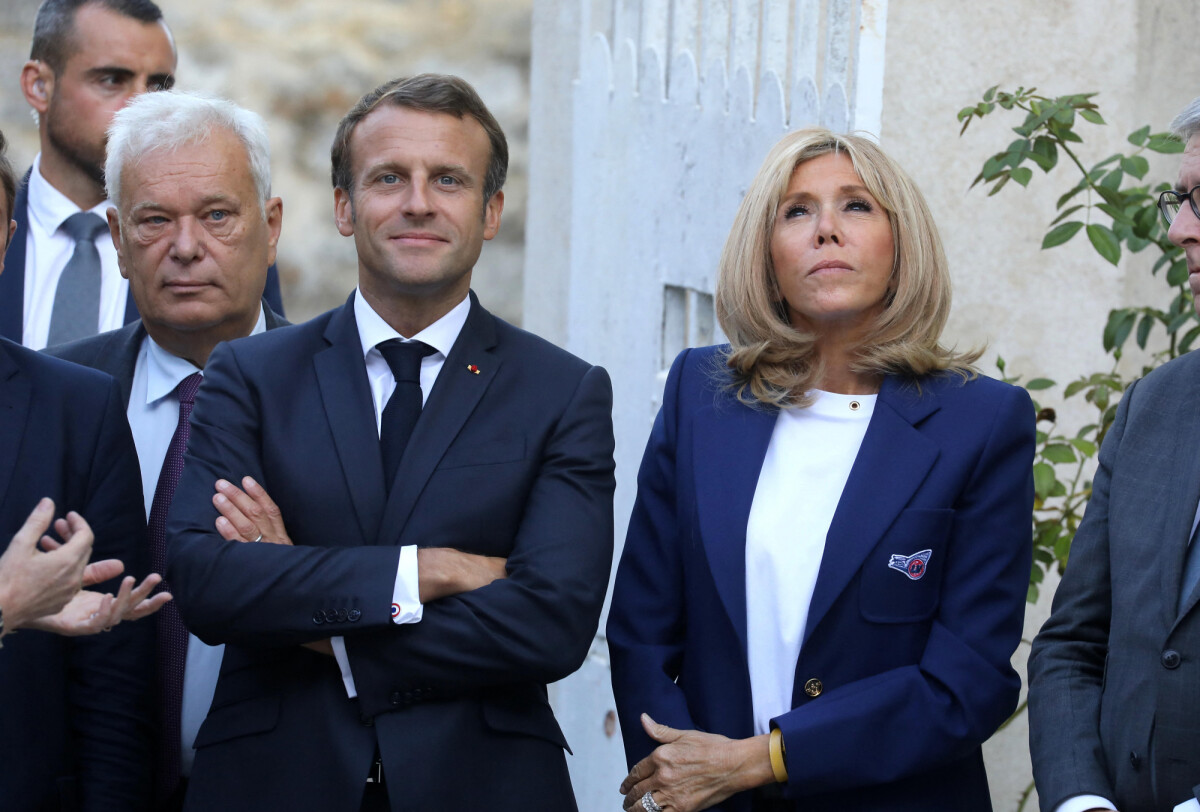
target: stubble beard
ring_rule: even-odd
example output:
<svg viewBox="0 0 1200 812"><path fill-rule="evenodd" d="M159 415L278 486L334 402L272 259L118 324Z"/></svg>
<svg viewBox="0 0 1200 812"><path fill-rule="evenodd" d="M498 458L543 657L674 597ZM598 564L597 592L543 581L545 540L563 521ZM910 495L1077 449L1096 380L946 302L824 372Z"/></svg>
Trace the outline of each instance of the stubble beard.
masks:
<svg viewBox="0 0 1200 812"><path fill-rule="evenodd" d="M105 187L105 144L101 143L98 148L81 142L69 128L63 125L64 115L58 110L53 98L45 117L48 142L65 160L75 167L97 186L103 195Z"/></svg>

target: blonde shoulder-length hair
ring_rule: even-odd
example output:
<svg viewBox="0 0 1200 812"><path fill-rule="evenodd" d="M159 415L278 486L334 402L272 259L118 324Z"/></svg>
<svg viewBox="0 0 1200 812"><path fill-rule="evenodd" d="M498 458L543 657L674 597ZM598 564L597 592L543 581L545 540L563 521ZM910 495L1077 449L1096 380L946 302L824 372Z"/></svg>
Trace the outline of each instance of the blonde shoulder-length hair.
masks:
<svg viewBox="0 0 1200 812"><path fill-rule="evenodd" d="M847 154L867 190L887 212L896 249L886 305L866 335L851 369L857 372L900 375L912 379L946 370L970 377L980 350L960 354L938 343L950 309L951 284L942 242L923 195L906 173L873 142L861 136L811 128L791 132L773 147L753 180L741 204L721 256L715 298L716 315L732 346L725 359L733 388L743 402L784 408L805 406L822 372L814 336L791 326L772 263L770 248L779 205L797 165L827 153Z"/></svg>

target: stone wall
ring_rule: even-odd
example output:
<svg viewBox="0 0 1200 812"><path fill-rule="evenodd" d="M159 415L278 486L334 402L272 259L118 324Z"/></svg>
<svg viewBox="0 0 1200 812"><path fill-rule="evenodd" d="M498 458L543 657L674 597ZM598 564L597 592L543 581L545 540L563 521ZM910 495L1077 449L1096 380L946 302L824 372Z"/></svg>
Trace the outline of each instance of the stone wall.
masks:
<svg viewBox="0 0 1200 812"><path fill-rule="evenodd" d="M526 189L531 0L252 0L210 0L201 4L182 0L158 0L179 46L178 88L222 95L266 117L272 141L273 191L284 200L284 224L278 260L287 313L294 320L303 320L343 301L355 284L357 273L352 241L339 236L333 224L328 151L337 122L361 94L389 78L425 71L457 73L475 86L505 129L510 142L511 162L501 234L485 248L473 281L484 302L503 317L520 322ZM18 169L26 168L37 150L37 134L16 79L28 50L38 0L5 0L0 6L0 126L11 142L10 155Z"/></svg>

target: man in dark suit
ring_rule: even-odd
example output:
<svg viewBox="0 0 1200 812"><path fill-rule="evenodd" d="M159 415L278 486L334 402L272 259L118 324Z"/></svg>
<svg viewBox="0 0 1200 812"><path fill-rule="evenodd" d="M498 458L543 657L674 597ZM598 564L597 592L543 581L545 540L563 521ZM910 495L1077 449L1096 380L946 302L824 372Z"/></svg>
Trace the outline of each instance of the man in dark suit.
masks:
<svg viewBox="0 0 1200 812"><path fill-rule="evenodd" d="M1200 544L1196 540L1200 509L1200 354L1189 353L1160 367L1126 390L1102 447L1091 499L1073 542L1069 564L1054 598L1052 614L1034 641L1029 664L1030 741L1035 779L1043 812L1118 809L1122 812L1200 811L1200 590ZM1161 195L1160 208L1170 225L1168 237L1185 250L1192 293L1200 305L1200 99L1196 99L1171 125L1186 143L1176 188Z"/></svg>
<svg viewBox="0 0 1200 812"><path fill-rule="evenodd" d="M120 265L142 317L125 327L54 348L51 354L107 372L116 378L138 450L145 509L151 528L151 553L156 567L165 566L165 520L187 437L179 437L171 460L172 440L188 427L182 405L192 384L198 386L206 362L217 343L262 332L286 324L262 299L267 270L274 258L282 224L282 200L271 196L269 139L262 118L227 101L168 91L140 96L115 115L109 139L106 175L114 208L108 210L108 222ZM157 809L180 809L191 768L194 738L211 702L223 652L188 637L173 605L158 617L160 739L155 774Z"/></svg>
<svg viewBox="0 0 1200 812"><path fill-rule="evenodd" d="M212 709L199 733L188 810L524 809L531 803L555 810L576 808L564 759L565 742L547 701L545 685L574 671L584 660L597 625L612 557L613 442L608 374L488 314L468 290L482 243L497 234L508 149L498 124L471 87L455 77L425 75L389 82L364 96L341 122L332 152L336 224L357 246L360 285L345 305L307 323L216 348L194 409L187 459L169 522L168 574L185 621L203 640L228 643ZM238 481L247 474L269 491L280 517L254 518L246 541L292 542L231 544L214 531L213 481ZM484 556L506 559L507 576L473 589L467 573Z"/></svg>
<svg viewBox="0 0 1200 812"><path fill-rule="evenodd" d="M33 618L12 604L11 626L25 629L14 635L5 627L0 672L4 735L0 737L0 796L5 811L66 810L143 810L149 771L150 718L146 708L151 638L148 624L113 624L150 613L167 598L141 600L158 579L149 579L135 589L133 577L125 577L115 598L105 592L78 589L85 574L76 576L70 599L56 615ZM145 524L140 510L135 449L120 408L117 388L111 377L48 358L0 337L0 542L8 552L35 556L25 540L8 541L31 519L36 527L47 528L56 506L74 511L55 524L66 544L58 554L86 540L76 537L89 531L80 514L90 521L96 555L105 559L103 577L118 575L123 567L136 574L146 573ZM0 139L0 223L7 223L15 185ZM0 601L9 601L12 591L4 590ZM12 229L4 229L0 235L6 243ZM0 602L0 620L8 607Z"/></svg>
<svg viewBox="0 0 1200 812"><path fill-rule="evenodd" d="M142 92L168 89L174 84L175 46L158 6L151 0L45 0L38 9L29 61L24 64L20 78L22 91L39 124L40 152L21 183L12 216L18 225L9 256L10 272L0 278L0 334L35 349L110 330L138 319L136 304L121 275L104 224L107 202L104 183L105 135L114 113ZM282 313L277 275L272 267L267 284L267 298L273 308Z"/></svg>

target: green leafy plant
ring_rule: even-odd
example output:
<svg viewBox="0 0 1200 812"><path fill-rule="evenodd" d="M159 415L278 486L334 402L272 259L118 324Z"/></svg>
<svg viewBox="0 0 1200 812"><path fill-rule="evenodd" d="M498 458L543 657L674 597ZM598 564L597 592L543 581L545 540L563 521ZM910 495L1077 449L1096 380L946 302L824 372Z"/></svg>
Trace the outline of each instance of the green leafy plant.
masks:
<svg viewBox="0 0 1200 812"><path fill-rule="evenodd" d="M1012 182L1024 188L1032 181L1035 167L1047 175L1062 165L1076 182L1057 199L1057 216L1047 225L1041 248L1053 249L1084 233L1097 254L1115 266L1126 252L1135 254L1152 247L1157 255L1150 272L1165 281L1165 304L1122 307L1111 310L1099 340L1113 361L1107 370L1085 373L1062 389L1061 398L1082 396L1095 412L1083 426L1060 427L1056 409L1042 405L1039 399L1059 386L1052 380L1037 377L1023 384L1034 399L1038 424L1034 477L1036 494L1033 521L1034 562L1027 598L1035 602L1046 573L1065 568L1071 544L1092 491L1089 466L1115 416L1117 401L1130 383L1117 369L1123 351L1131 336L1141 350L1153 349L1138 376L1190 349L1200 336L1200 322L1194 312L1183 251L1170 243L1157 207L1158 194L1170 186L1164 183L1152 188L1145 179L1150 168L1146 153L1182 153L1183 145L1171 133L1153 133L1147 125L1128 135L1131 151L1113 154L1087 167L1081 158L1085 139L1075 129L1081 122L1099 126L1106 125L1092 92L1048 98L1037 94L1035 88L1000 91L996 85L985 92L979 103L959 110L960 137L974 120L1002 111L1024 115L1022 123L1011 128L1018 137L1003 150L988 158L972 184L990 186L988 196L995 195ZM1003 358L996 361L1003 379L1019 384L1020 376L1009 377Z"/></svg>

